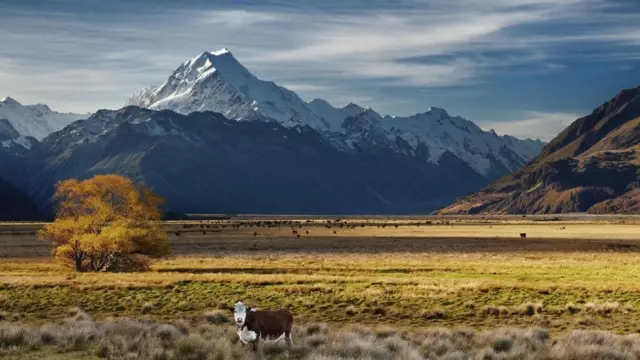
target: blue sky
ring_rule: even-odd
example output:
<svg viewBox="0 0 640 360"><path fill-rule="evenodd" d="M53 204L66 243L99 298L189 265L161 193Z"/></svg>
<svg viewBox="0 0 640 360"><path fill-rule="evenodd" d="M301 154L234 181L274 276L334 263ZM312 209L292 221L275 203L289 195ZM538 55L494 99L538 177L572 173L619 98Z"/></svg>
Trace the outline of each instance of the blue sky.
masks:
<svg viewBox="0 0 640 360"><path fill-rule="evenodd" d="M381 113L403 116L425 111L429 106L437 106L478 123L481 127L519 136L549 140L577 117L586 114L624 88L640 86L640 0L353 0L223 0L219 1L119 0L0 0L0 97L11 96L25 104L43 102L60 111L89 112L101 108L120 108L131 94L148 85L160 85L179 64L205 51L226 47L255 75L295 90L303 99L323 98L337 106L352 102L372 107Z"/></svg>

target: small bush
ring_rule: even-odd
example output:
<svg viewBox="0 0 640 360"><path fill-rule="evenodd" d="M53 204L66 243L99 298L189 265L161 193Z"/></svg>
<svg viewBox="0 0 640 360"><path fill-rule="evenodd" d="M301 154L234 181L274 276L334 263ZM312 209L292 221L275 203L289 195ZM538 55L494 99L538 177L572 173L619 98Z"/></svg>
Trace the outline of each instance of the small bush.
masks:
<svg viewBox="0 0 640 360"><path fill-rule="evenodd" d="M171 344L175 342L178 338L184 337L182 331L176 327L172 325L166 324L162 324L157 326L153 333L159 338L163 344Z"/></svg>
<svg viewBox="0 0 640 360"><path fill-rule="evenodd" d="M60 329L47 324L41 326L37 334L37 337L40 343L44 345L52 345L57 344L59 335Z"/></svg>
<svg viewBox="0 0 640 360"><path fill-rule="evenodd" d="M567 312L572 315L576 314L582 311L582 308L579 306L573 303L570 303L565 306Z"/></svg>
<svg viewBox="0 0 640 360"><path fill-rule="evenodd" d="M27 335L25 329L21 326L2 322L4 323L0 323L0 348L7 347L16 347L21 346L26 344L26 339Z"/></svg>
<svg viewBox="0 0 640 360"><path fill-rule="evenodd" d="M76 322L88 321L92 321L92 319L90 315L89 315L81 309L77 307L68 309L67 314L69 318L68 320Z"/></svg>
<svg viewBox="0 0 640 360"><path fill-rule="evenodd" d="M309 336L319 334L327 334L328 332L328 327L326 324L320 323L317 323L313 324L307 325L305 330L300 332L304 333Z"/></svg>
<svg viewBox="0 0 640 360"><path fill-rule="evenodd" d="M375 307L373 310L373 314L376 315L385 316L387 314L387 310L385 308L379 307Z"/></svg>
<svg viewBox="0 0 640 360"><path fill-rule="evenodd" d="M189 333L190 325L186 320L182 319L179 319L175 321L174 320L173 324L175 327L179 329L182 333L186 335Z"/></svg>
<svg viewBox="0 0 640 360"><path fill-rule="evenodd" d="M306 340L306 343L307 347L314 348L316 348L325 345L327 342L327 338L323 335L317 334L309 336Z"/></svg>
<svg viewBox="0 0 640 360"><path fill-rule="evenodd" d="M226 324L230 323L231 321L229 317L225 312L220 310L215 310L217 311L209 311L204 313L203 315L203 319L208 323L217 325Z"/></svg>
<svg viewBox="0 0 640 360"><path fill-rule="evenodd" d="M153 303L147 302L143 304L141 308L141 313L144 314L149 314L153 311L154 307Z"/></svg>
<svg viewBox="0 0 640 360"><path fill-rule="evenodd" d="M354 306L350 306L346 308L345 312L347 316L352 316L356 315L359 311L360 310L356 307Z"/></svg>
<svg viewBox="0 0 640 360"><path fill-rule="evenodd" d="M500 338L495 340L492 344L492 347L495 352L507 352L513 347L514 341L512 338Z"/></svg>
<svg viewBox="0 0 640 360"><path fill-rule="evenodd" d="M424 310L422 313L422 317L427 320L447 319L447 315L445 311L440 309L436 309L434 310Z"/></svg>
<svg viewBox="0 0 640 360"><path fill-rule="evenodd" d="M501 307L491 306L486 306L482 308L482 313L487 316L498 316L500 315L502 311Z"/></svg>
<svg viewBox="0 0 640 360"><path fill-rule="evenodd" d="M207 342L203 338L198 335L193 335L193 334L181 339L176 343L176 354L179 359L190 360L207 360L210 350L207 345Z"/></svg>
<svg viewBox="0 0 640 360"><path fill-rule="evenodd" d="M528 316L532 316L536 314L536 306L533 304L529 303L524 305L522 311L523 314Z"/></svg>

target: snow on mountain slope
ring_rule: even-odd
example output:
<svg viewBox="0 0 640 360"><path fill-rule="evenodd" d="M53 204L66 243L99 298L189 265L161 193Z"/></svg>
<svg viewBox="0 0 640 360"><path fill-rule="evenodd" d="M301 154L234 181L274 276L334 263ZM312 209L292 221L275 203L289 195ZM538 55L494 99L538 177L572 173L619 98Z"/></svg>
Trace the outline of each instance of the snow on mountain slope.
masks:
<svg viewBox="0 0 640 360"><path fill-rule="evenodd" d="M452 117L442 108L430 108L427 112L408 117L381 116L370 108L363 108L352 103L340 108L334 107L325 100L317 99L307 103L301 100L295 93L276 84L258 79L239 63L226 48L212 53L206 52L178 67L163 85L144 89L129 99L127 104L157 110L168 109L183 114L199 111L213 111L221 113L227 118L245 121L251 120L276 121L287 127L307 125L319 131L334 146L342 151L376 151L376 147L390 148L398 152L423 157L430 163L437 163L445 153L450 153L462 160L479 173L489 178L499 177L522 166L539 152L544 143L538 140L522 140L509 136L499 136L491 131L484 131L472 122L459 117Z"/></svg>
<svg viewBox="0 0 640 360"><path fill-rule="evenodd" d="M6 97L0 101L0 119L6 119L19 134L25 137L32 137L40 140L53 132L61 129L76 120L87 117L87 115L68 113L61 113L53 111L46 105L42 104L30 105L23 105L10 97Z"/></svg>
<svg viewBox="0 0 640 360"><path fill-rule="evenodd" d="M157 88L148 88L128 99L127 104L158 110L168 109L183 114L187 114L197 111L213 111L221 113L228 118L238 120L274 120L286 126L307 125L320 129L329 129L329 124L308 108L306 103L293 92L270 82L260 80L239 63L226 48L215 52L206 52L178 67L164 84Z"/></svg>
<svg viewBox="0 0 640 360"><path fill-rule="evenodd" d="M355 104L350 103L341 108L336 108L323 99L315 99L310 102L307 105L314 113L323 118L329 123L331 131L341 131L343 121L350 116L355 116L365 110L365 109Z"/></svg>
<svg viewBox="0 0 640 360"><path fill-rule="evenodd" d="M432 163L437 163L444 153L450 152L468 164L479 173L488 176L498 176L505 171L513 171L522 166L539 152L544 143L538 140L522 140L509 136L498 136L495 132L484 131L471 121L458 117L452 117L442 108L430 108L427 112L408 117L382 117L372 109L364 109L358 115L349 117L344 121L343 128L346 132L343 140L349 148L356 150L369 149L373 146L393 147L396 151L415 155L419 153Z"/></svg>
<svg viewBox="0 0 640 360"><path fill-rule="evenodd" d="M456 155L481 174L486 174L490 172L493 161L497 160L510 171L514 171L523 165L540 151L544 143L538 140L522 140L511 137L499 136L494 132L484 131L474 123L460 117L452 117L444 109L432 107L427 112L408 117L395 117L385 116L383 125L389 133L399 136L415 147L419 141L428 146L430 153L430 161L436 161L444 152L449 151ZM515 160L513 154L517 155Z"/></svg>
<svg viewBox="0 0 640 360"><path fill-rule="evenodd" d="M0 152L5 152L11 155L21 155L31 148L38 141L34 138L25 136L20 134L7 119L0 119Z"/></svg>

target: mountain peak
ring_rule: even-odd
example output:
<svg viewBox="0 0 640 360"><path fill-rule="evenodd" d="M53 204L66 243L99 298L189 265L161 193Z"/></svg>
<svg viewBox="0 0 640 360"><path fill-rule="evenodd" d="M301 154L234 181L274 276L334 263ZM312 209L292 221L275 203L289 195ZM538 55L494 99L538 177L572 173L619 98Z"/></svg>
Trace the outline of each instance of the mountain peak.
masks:
<svg viewBox="0 0 640 360"><path fill-rule="evenodd" d="M307 104L293 92L268 81L261 80L255 76L236 59L227 48L211 52L205 51L196 57L181 64L161 86L155 89L149 88L132 96L126 104L158 110L170 110L183 114L188 114L195 111L213 111L221 113L227 118L244 121L271 119L290 126L306 124L316 128L328 128L329 124L310 109Z"/></svg>
<svg viewBox="0 0 640 360"><path fill-rule="evenodd" d="M316 98L309 102L309 104L320 105L326 105L331 106L331 104L325 100L324 99Z"/></svg>
<svg viewBox="0 0 640 360"><path fill-rule="evenodd" d="M17 107L22 105L19 102L12 98L8 96L6 97L5 97L1 100L0 101L1 102L7 105L13 107Z"/></svg>
<svg viewBox="0 0 640 360"><path fill-rule="evenodd" d="M362 107L354 103L350 102L344 106L343 105L343 109L356 109L365 110Z"/></svg>
<svg viewBox="0 0 640 360"><path fill-rule="evenodd" d="M216 56L228 55L232 56L231 52L226 47L219 50L215 51L214 51L210 53L211 55Z"/></svg>
<svg viewBox="0 0 640 360"><path fill-rule="evenodd" d="M214 73L221 75L234 76L238 75L249 76L249 71L235 59L227 47L219 50L211 52L206 51L194 58L188 61L174 72L174 76L179 79L187 79L193 81L200 77L208 76Z"/></svg>
<svg viewBox="0 0 640 360"><path fill-rule="evenodd" d="M437 107L430 107L427 111L427 113L431 114L437 118L441 119L443 118L450 117L448 113L445 109Z"/></svg>

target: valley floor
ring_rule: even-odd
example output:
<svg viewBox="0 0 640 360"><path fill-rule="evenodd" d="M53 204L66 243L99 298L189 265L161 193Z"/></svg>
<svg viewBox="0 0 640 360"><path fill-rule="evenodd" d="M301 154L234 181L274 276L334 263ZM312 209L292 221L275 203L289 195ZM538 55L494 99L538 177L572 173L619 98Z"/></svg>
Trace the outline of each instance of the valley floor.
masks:
<svg viewBox="0 0 640 360"><path fill-rule="evenodd" d="M248 305L263 309L282 307L290 309L301 324L324 323L347 337L351 325L393 328L394 334L440 328L449 333L464 329L499 334L503 327L519 328L518 332L535 333L529 329L544 328L554 339L564 339L568 336L605 336L601 335L575 335L574 330L605 330L622 334L640 333L640 219L611 217L559 218L552 217L516 218L430 218L420 218L318 219L293 219L287 218L176 222L168 223L175 256L155 263L151 272L132 274L77 274L63 269L50 261L48 245L34 238L39 224L0 224L0 306L6 323L34 325L63 322L70 308L79 307L97 320L126 317L164 322L182 321L197 329L218 307L243 299ZM520 232L527 232L527 239L520 239ZM479 350L494 346L483 343Z"/></svg>

